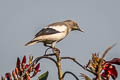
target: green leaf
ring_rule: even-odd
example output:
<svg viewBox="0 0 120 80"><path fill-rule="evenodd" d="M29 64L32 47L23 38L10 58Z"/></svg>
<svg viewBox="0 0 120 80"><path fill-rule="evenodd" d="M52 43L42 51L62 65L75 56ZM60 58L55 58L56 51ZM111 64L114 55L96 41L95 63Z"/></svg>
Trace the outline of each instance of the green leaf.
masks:
<svg viewBox="0 0 120 80"><path fill-rule="evenodd" d="M48 71L44 73L38 77L38 80L47 80L47 79L49 72Z"/></svg>

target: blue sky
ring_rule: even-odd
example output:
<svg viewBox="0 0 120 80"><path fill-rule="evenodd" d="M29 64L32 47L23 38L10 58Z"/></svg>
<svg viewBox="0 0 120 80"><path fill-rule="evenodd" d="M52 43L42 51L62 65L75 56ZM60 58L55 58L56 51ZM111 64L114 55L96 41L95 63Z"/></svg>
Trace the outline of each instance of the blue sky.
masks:
<svg viewBox="0 0 120 80"><path fill-rule="evenodd" d="M120 30L120 8L120 4L119 6L120 1L116 0L58 0L6 0L0 0L0 52L0 75L2 75L6 72L10 72L11 71L15 68L16 58L18 57L22 58L25 54L27 56L31 55L35 57L43 55L46 48L40 43L33 46L27 47L24 46L25 43L32 39L37 32L44 27L49 24L53 22L59 21L63 21L69 19L71 19L77 21L82 29L84 29L85 33L77 32L72 32L62 41L55 46L61 49L61 56L69 56L74 57L82 64L87 64L88 60L91 58L91 54L95 52L99 52L100 54L101 55L107 47L115 43L117 43L117 44L109 53L105 59L110 60L115 57L120 57L120 36L119 38ZM47 60L42 60L41 63L41 69L44 72L48 70L50 72L49 79L49 80L53 80L53 79L57 80L57 76L54 76L57 72L55 65ZM64 61L62 67L64 72L65 70L69 70L73 71L75 74L79 75L79 73L83 72L83 70L73 63L69 61ZM74 78L69 76L66 76L65 80L74 80ZM117 68L118 66L119 76L120 74L120 69L118 65ZM117 78L120 79L120 77Z"/></svg>

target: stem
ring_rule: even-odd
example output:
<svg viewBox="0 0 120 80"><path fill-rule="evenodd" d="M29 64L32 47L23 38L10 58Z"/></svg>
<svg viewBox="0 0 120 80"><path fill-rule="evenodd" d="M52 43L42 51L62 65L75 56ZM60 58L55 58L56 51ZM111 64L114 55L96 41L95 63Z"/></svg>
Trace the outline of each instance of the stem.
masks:
<svg viewBox="0 0 120 80"><path fill-rule="evenodd" d="M54 51L57 61L58 74L58 76L59 80L65 80L61 77L63 76L61 65L61 60L60 53L59 49L55 48Z"/></svg>
<svg viewBox="0 0 120 80"><path fill-rule="evenodd" d="M79 78L73 73L69 71L67 71L63 74L62 78L64 78L66 74L70 74L74 77L75 77L76 80L79 80Z"/></svg>
<svg viewBox="0 0 120 80"><path fill-rule="evenodd" d="M85 67L87 66L84 66L78 62L75 58L69 57L61 57L61 59L67 59L71 60L81 67L82 68L87 71L94 74L95 75L97 74L95 73L90 70Z"/></svg>

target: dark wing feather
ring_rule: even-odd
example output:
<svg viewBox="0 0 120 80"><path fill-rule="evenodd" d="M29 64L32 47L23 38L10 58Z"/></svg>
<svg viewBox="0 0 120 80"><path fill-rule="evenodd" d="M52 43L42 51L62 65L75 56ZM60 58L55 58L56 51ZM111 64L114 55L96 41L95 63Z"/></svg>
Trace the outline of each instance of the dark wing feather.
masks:
<svg viewBox="0 0 120 80"><path fill-rule="evenodd" d="M45 28L41 30L34 36L37 37L43 35L47 35L52 34L59 33L61 32L54 30L56 29L49 28Z"/></svg>

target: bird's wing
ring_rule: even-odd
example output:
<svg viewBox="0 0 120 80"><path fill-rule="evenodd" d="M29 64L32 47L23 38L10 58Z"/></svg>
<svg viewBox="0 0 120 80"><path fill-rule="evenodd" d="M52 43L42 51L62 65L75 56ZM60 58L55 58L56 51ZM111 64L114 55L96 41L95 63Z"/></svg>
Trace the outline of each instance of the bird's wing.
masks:
<svg viewBox="0 0 120 80"><path fill-rule="evenodd" d="M48 35L57 33L61 33L60 32L52 28L50 28L46 27L48 28L44 28L38 32L35 36L36 37L43 35Z"/></svg>
<svg viewBox="0 0 120 80"><path fill-rule="evenodd" d="M54 34L58 33L63 32L67 29L66 24L65 26L64 22L55 22L57 23L53 23L44 28L38 32L35 36L36 37L43 35L47 35Z"/></svg>
<svg viewBox="0 0 120 80"><path fill-rule="evenodd" d="M64 32L67 28L67 25L63 22L55 22L57 23L53 23L49 25L48 26L48 27L56 30L60 32Z"/></svg>

